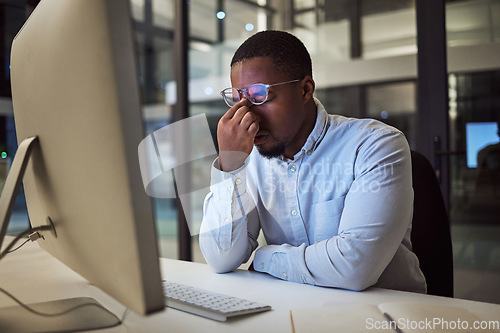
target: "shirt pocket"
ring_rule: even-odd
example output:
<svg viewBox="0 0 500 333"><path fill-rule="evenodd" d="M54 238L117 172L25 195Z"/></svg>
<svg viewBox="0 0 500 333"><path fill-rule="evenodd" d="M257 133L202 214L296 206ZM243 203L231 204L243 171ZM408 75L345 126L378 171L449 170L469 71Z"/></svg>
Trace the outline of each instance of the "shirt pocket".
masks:
<svg viewBox="0 0 500 333"><path fill-rule="evenodd" d="M345 196L344 196L326 201L313 204L312 211L313 219L312 223L314 239L314 243L338 235L338 230L340 221L344 206Z"/></svg>

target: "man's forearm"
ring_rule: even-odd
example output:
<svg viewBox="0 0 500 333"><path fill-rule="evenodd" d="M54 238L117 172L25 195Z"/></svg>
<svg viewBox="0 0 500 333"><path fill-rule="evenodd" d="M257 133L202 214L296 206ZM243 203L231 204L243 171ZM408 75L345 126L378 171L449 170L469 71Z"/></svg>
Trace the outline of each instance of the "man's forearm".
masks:
<svg viewBox="0 0 500 333"><path fill-rule="evenodd" d="M256 237L251 235L258 235L258 218L254 209L255 205L247 192L243 190L239 191L237 187L233 189L229 186L232 182L228 181L217 185L205 200L204 209L204 215L199 239L202 252L208 264L217 272L221 273L231 271L235 269L248 260L253 250L257 245ZM250 232L248 226L250 221Z"/></svg>

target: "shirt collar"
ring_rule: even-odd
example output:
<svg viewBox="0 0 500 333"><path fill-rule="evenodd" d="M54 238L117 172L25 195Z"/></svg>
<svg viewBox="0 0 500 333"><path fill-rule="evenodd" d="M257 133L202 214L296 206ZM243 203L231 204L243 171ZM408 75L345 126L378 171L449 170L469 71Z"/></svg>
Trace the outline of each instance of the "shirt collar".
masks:
<svg viewBox="0 0 500 333"><path fill-rule="evenodd" d="M324 107L318 99L314 98L314 101L317 107L317 113L315 125L306 142L300 151L294 156L294 160L297 160L301 155L305 153L310 155L316 148L319 144L323 138L326 132L327 128L327 121L328 115Z"/></svg>

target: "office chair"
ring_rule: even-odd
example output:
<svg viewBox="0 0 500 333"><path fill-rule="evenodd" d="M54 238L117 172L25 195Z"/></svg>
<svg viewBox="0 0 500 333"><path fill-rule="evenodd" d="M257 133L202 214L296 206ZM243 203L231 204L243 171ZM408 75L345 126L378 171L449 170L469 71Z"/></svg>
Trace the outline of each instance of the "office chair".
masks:
<svg viewBox="0 0 500 333"><path fill-rule="evenodd" d="M413 249L420 262L420 267L426 279L428 294L449 297L453 297L453 259L449 220L441 190L433 168L427 159L421 154L412 150L411 153L414 196L414 207L411 238Z"/></svg>

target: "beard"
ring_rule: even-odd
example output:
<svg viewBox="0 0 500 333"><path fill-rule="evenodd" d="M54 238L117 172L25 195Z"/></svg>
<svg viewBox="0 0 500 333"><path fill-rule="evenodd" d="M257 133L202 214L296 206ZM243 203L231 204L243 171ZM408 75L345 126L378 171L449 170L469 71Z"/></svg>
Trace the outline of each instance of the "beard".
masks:
<svg viewBox="0 0 500 333"><path fill-rule="evenodd" d="M269 159L276 158L283 156L285 152L286 147L285 143L281 142L278 142L277 144L270 148L266 150L259 146L257 146L257 149L261 156L262 156Z"/></svg>

